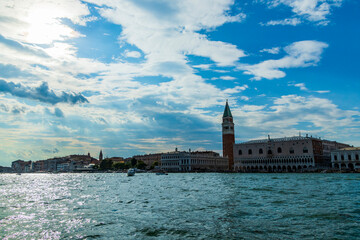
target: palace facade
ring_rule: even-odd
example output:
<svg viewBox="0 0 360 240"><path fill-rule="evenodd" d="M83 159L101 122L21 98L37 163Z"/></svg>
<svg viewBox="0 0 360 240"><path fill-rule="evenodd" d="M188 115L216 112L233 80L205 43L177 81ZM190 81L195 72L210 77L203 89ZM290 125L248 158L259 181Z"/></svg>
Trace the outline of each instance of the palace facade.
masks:
<svg viewBox="0 0 360 240"><path fill-rule="evenodd" d="M314 168L321 169L325 169L331 167L330 149L334 150L349 146L349 145L321 139L305 136L278 138L271 139L269 135L268 139L254 140L234 145L234 171L255 172L292 172L301 171Z"/></svg>
<svg viewBox="0 0 360 240"><path fill-rule="evenodd" d="M218 153L211 151L198 151L194 152L178 151L177 149L173 152L165 153L161 155L161 168L166 171L171 172L183 172L206 171L224 171L228 170L228 158L221 157Z"/></svg>
<svg viewBox="0 0 360 240"><path fill-rule="evenodd" d="M332 167L336 169L345 170L360 170L360 157L359 159L360 153L360 147L348 147L350 148L339 149L341 150L336 150L331 152L331 159Z"/></svg>

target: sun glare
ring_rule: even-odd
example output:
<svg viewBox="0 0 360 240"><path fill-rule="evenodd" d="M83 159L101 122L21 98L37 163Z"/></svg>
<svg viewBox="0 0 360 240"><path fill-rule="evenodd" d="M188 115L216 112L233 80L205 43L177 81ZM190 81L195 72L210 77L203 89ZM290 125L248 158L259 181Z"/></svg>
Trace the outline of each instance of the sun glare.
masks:
<svg viewBox="0 0 360 240"><path fill-rule="evenodd" d="M64 40L70 38L79 36L79 34L75 31L63 23L59 16L62 16L61 10L57 9L52 6L51 7L43 6L37 6L39 7L34 7L29 11L27 19L28 27L25 32L25 37L27 42L38 44L49 44L56 40Z"/></svg>

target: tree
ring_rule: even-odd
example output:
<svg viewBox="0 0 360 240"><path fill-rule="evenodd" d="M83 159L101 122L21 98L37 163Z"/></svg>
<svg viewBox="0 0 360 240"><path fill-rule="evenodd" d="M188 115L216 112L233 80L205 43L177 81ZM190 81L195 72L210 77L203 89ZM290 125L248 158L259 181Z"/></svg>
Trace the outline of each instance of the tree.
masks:
<svg viewBox="0 0 360 240"><path fill-rule="evenodd" d="M120 170L126 169L130 168L129 167L127 164L123 163L115 163L113 166L114 169L117 170L122 169Z"/></svg>
<svg viewBox="0 0 360 240"><path fill-rule="evenodd" d="M147 165L142 161L141 160L139 161L138 162L136 166L138 169L143 169L144 170L145 169Z"/></svg>
<svg viewBox="0 0 360 240"><path fill-rule="evenodd" d="M111 161L113 160L108 159L104 159L100 164L100 169L103 170L108 170L112 169L113 162Z"/></svg>
<svg viewBox="0 0 360 240"><path fill-rule="evenodd" d="M153 163L150 168L150 169L154 169L156 165L157 166L160 164L158 163L160 162L157 161L153 162Z"/></svg>
<svg viewBox="0 0 360 240"><path fill-rule="evenodd" d="M137 163L137 159L136 158L132 158L131 161L131 166L134 167L135 167Z"/></svg>

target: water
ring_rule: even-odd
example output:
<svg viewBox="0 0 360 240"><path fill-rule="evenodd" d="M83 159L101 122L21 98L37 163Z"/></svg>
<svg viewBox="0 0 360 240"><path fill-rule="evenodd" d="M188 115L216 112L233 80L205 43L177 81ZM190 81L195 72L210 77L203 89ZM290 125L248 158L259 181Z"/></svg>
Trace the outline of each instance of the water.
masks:
<svg viewBox="0 0 360 240"><path fill-rule="evenodd" d="M0 239L182 239L186 238L201 239L360 239L360 174L222 174L212 173L172 174L160 176L153 174L137 174L133 177L127 177L126 174L115 173L113 174L24 174L20 175L8 174L0 174Z"/></svg>

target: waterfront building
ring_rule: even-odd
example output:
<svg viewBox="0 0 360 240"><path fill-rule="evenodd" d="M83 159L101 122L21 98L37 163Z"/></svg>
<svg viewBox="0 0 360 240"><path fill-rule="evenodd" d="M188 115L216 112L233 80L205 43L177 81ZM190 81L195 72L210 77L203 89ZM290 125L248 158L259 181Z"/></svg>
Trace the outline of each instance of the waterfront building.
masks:
<svg viewBox="0 0 360 240"><path fill-rule="evenodd" d="M0 166L0 173L12 173L13 171L14 170L10 167L6 167Z"/></svg>
<svg viewBox="0 0 360 240"><path fill-rule="evenodd" d="M224 171L228 170L228 158L221 157L218 153L211 151L203 151L199 152L199 151L194 152L178 151L177 149L173 152L165 153L161 155L161 168L166 171L171 172L183 172L206 171Z"/></svg>
<svg viewBox="0 0 360 240"><path fill-rule="evenodd" d="M14 172L22 173L23 172L30 172L31 161L15 160L17 161L13 161L12 164L11 168L12 168Z"/></svg>
<svg viewBox="0 0 360 240"><path fill-rule="evenodd" d="M332 141L306 136L290 137L271 139L269 135L268 139L254 140L242 143L238 143L234 145L234 171L269 172L287 172L302 171L315 168L320 169L331 168L331 158L330 154L331 150L349 147L349 145Z"/></svg>
<svg viewBox="0 0 360 240"><path fill-rule="evenodd" d="M132 157L135 158L139 163L139 161L143 161L147 166L147 168L149 168L157 161L159 166L161 163L161 157L162 153L154 153L156 154L152 154L138 155Z"/></svg>
<svg viewBox="0 0 360 240"><path fill-rule="evenodd" d="M343 170L343 169L356 170L360 170L360 158L359 160L360 152L360 147L350 147L341 149L331 151L331 160L332 166L333 168Z"/></svg>
<svg viewBox="0 0 360 240"><path fill-rule="evenodd" d="M67 162L58 163L56 166L56 171L59 172L68 172L70 169L70 164L71 162L69 161L65 161Z"/></svg>
<svg viewBox="0 0 360 240"><path fill-rule="evenodd" d="M32 162L33 161L27 161L19 160L12 162L12 169L16 172L46 172L69 171L73 171L79 168L82 168L90 164L98 164L99 162L97 159L93 158L88 154L86 155L71 155L64 157L57 157L45 160L41 160Z"/></svg>
<svg viewBox="0 0 360 240"><path fill-rule="evenodd" d="M222 119L222 132L223 152L223 156L227 158L228 158L228 170L233 170L234 166L234 161L233 148L235 141L234 126L233 119L228 102L227 100L226 103Z"/></svg>

